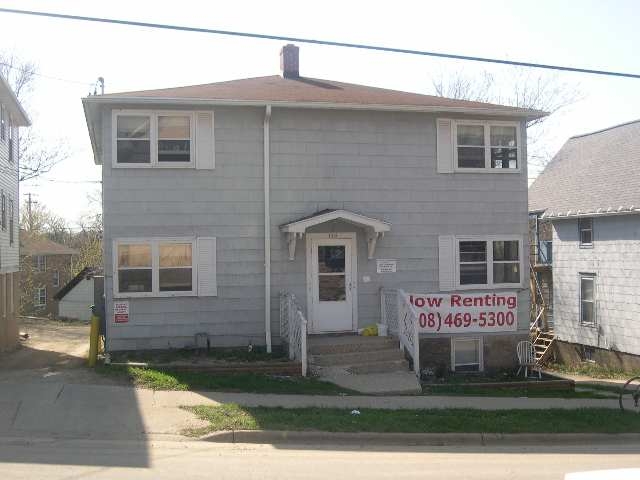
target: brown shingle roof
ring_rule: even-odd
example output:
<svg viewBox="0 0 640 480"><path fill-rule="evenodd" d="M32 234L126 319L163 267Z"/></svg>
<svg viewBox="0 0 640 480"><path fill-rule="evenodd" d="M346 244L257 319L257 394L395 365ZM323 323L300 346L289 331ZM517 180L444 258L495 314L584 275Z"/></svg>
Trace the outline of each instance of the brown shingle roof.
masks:
<svg viewBox="0 0 640 480"><path fill-rule="evenodd" d="M640 163L640 120L631 122L588 134L572 137L562 147L530 187L529 192L529 211L544 211L545 217L599 214L626 213L634 212L640 210L640 184L638 170Z"/></svg>
<svg viewBox="0 0 640 480"><path fill-rule="evenodd" d="M310 104L332 104L350 106L419 107L450 110L497 110L507 115L517 115L531 117L536 117L544 115L541 111L470 101L460 100L353 84L304 77L286 78L276 75L206 84L163 89L107 94L86 99L96 101L112 98L133 99L151 99L166 100L171 99L252 102L280 102Z"/></svg>
<svg viewBox="0 0 640 480"><path fill-rule="evenodd" d="M23 255L77 255L79 251L66 246L50 240L45 237L29 236L20 231L20 254Z"/></svg>

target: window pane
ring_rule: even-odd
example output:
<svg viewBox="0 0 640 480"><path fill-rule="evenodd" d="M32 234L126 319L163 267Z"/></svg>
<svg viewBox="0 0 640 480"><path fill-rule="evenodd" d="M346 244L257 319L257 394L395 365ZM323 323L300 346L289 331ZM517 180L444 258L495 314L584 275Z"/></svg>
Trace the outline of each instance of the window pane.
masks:
<svg viewBox="0 0 640 480"><path fill-rule="evenodd" d="M343 275L328 275L322 276L319 276L319 301L343 301L346 299L345 276Z"/></svg>
<svg viewBox="0 0 640 480"><path fill-rule="evenodd" d="M186 116L158 116L158 139L190 139L190 117Z"/></svg>
<svg viewBox="0 0 640 480"><path fill-rule="evenodd" d="M493 263L493 282L497 284L506 283L520 283L519 263Z"/></svg>
<svg viewBox="0 0 640 480"><path fill-rule="evenodd" d="M594 319L594 302L581 302L581 322L584 324L593 324L595 320Z"/></svg>
<svg viewBox="0 0 640 480"><path fill-rule="evenodd" d="M515 241L493 241L493 261L519 261L519 254L518 249L519 243L516 239Z"/></svg>
<svg viewBox="0 0 640 480"><path fill-rule="evenodd" d="M593 296L594 288L593 289L594 282L592 278L581 278L581 299L584 301L588 301L592 302L594 298Z"/></svg>
<svg viewBox="0 0 640 480"><path fill-rule="evenodd" d="M482 264L460 264L460 285L487 284L487 267L486 263Z"/></svg>
<svg viewBox="0 0 640 480"><path fill-rule="evenodd" d="M591 230L592 228L592 219L590 218L583 218L579 219L579 226L580 230L586 230L584 229Z"/></svg>
<svg viewBox="0 0 640 480"><path fill-rule="evenodd" d="M150 139L150 117L146 116L117 116L117 138L125 138Z"/></svg>
<svg viewBox="0 0 640 480"><path fill-rule="evenodd" d="M167 268L159 270L159 291L192 291L192 268Z"/></svg>
<svg viewBox="0 0 640 480"><path fill-rule="evenodd" d="M585 244L587 245L592 243L592 231L590 230L582 230L580 233L580 242L581 244Z"/></svg>
<svg viewBox="0 0 640 480"><path fill-rule="evenodd" d="M455 340L455 365L466 364L479 364L479 342L476 340Z"/></svg>
<svg viewBox="0 0 640 480"><path fill-rule="evenodd" d="M118 269L118 286L119 292L152 292L152 269L138 269L134 270L122 269Z"/></svg>
<svg viewBox="0 0 640 480"><path fill-rule="evenodd" d="M480 146L484 146L484 127L481 125L457 125L457 145L464 145L468 146L473 145Z"/></svg>
<svg viewBox="0 0 640 480"><path fill-rule="evenodd" d="M514 169L517 168L517 148L491 148L491 168L510 168Z"/></svg>
<svg viewBox="0 0 640 480"><path fill-rule="evenodd" d="M517 147L516 127L512 126L490 126L490 142L491 146Z"/></svg>
<svg viewBox="0 0 640 480"><path fill-rule="evenodd" d="M192 243L162 243L159 247L159 253L160 257L159 262L159 267L186 267L192 265Z"/></svg>
<svg viewBox="0 0 640 480"><path fill-rule="evenodd" d="M151 246L148 244L129 244L131 245L122 244L118 246L118 267L151 267Z"/></svg>
<svg viewBox="0 0 640 480"><path fill-rule="evenodd" d="M339 272L345 272L345 246L336 245L338 246L318 246L318 270L320 273Z"/></svg>
<svg viewBox="0 0 640 480"><path fill-rule="evenodd" d="M484 147L458 147L458 168L485 168L485 151Z"/></svg>
<svg viewBox="0 0 640 480"><path fill-rule="evenodd" d="M482 262L486 261L486 250L487 246L485 241L461 241L459 244L460 262Z"/></svg>
<svg viewBox="0 0 640 480"><path fill-rule="evenodd" d="M190 140L160 140L158 143L158 162L190 162Z"/></svg>
<svg viewBox="0 0 640 480"><path fill-rule="evenodd" d="M150 140L117 140L117 163L150 163Z"/></svg>

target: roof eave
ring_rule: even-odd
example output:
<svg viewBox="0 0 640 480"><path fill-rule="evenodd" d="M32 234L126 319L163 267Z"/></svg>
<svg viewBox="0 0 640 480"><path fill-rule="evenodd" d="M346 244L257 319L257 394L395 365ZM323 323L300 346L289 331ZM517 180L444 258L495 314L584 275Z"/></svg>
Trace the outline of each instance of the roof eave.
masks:
<svg viewBox="0 0 640 480"><path fill-rule="evenodd" d="M89 134L92 149L94 157L94 162L97 166L102 164L102 156L99 147L99 142L97 138L100 132L100 128L96 128L94 116L99 114L98 109L93 107L97 107L96 103L87 101L94 97L82 98L83 109L85 114L85 118Z"/></svg>
<svg viewBox="0 0 640 480"><path fill-rule="evenodd" d="M120 104L143 105L161 104L166 105L183 105L187 104L202 106L248 106L263 107L269 104L273 107L290 108L360 110L395 111L458 114L472 114L489 116L512 117L533 120L547 116L548 112L533 110L513 110L508 108L490 107L459 107L437 106L411 105L367 104L349 103L294 101L252 100L217 99L187 98L166 97L162 98L157 97L99 96L93 96L82 99L84 104Z"/></svg>
<svg viewBox="0 0 640 480"><path fill-rule="evenodd" d="M9 98L13 112L18 118L15 119L18 126L22 126L27 127L31 126L31 121L28 115L22 106L10 85L2 75L0 75L0 82L9 95Z"/></svg>
<svg viewBox="0 0 640 480"><path fill-rule="evenodd" d="M545 219L556 220L585 217L591 217L614 216L636 214L640 214L640 208L636 208L632 206L627 208L623 207L616 209L609 208L607 209L599 209L596 211L579 211L581 210L574 211L570 210L566 212L560 212L546 211L541 217Z"/></svg>

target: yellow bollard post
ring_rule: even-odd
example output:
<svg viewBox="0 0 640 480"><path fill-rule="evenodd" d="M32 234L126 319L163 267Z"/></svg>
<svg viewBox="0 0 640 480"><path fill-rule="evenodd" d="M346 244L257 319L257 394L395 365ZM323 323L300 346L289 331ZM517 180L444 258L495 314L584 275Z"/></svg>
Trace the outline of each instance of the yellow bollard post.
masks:
<svg viewBox="0 0 640 480"><path fill-rule="evenodd" d="M97 360L98 349L99 335L99 326L100 320L98 316L94 314L92 314L90 322L90 345L88 363L89 367L95 367ZM93 313L93 307L92 310Z"/></svg>

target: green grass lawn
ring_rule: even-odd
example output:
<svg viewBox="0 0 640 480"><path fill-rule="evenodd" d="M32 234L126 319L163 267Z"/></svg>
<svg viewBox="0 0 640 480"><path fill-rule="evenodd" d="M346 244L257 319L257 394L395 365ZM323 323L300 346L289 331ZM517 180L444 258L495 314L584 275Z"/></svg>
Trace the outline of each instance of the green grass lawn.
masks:
<svg viewBox="0 0 640 480"><path fill-rule="evenodd" d="M486 387L468 387L464 385L459 384L455 385L426 385L422 387L425 395L481 396L500 397L529 397L552 398L592 398L596 399L611 398L611 395L605 392L589 391L578 391L558 389L539 389Z"/></svg>
<svg viewBox="0 0 640 480"><path fill-rule="evenodd" d="M536 410L511 410L491 411L464 409L399 410L361 409L359 415L352 415L350 409L321 408L302 408L294 409L255 407L241 407L232 403L220 406L183 407L210 423L208 427L191 431L191 435L202 435L210 432L229 430L310 430L334 432L375 432L430 433L464 432L475 433L640 433L640 415L611 409L588 409L566 410L562 409Z"/></svg>
<svg viewBox="0 0 640 480"><path fill-rule="evenodd" d="M627 371L620 369L615 369L589 362L583 362L577 365L569 366L561 364L550 364L547 369L563 373L573 375L578 375L587 376L599 379L622 379L627 380L636 376L640 376L640 370L635 370Z"/></svg>
<svg viewBox="0 0 640 480"><path fill-rule="evenodd" d="M212 348L208 350L180 349L143 351L137 351L115 352L111 354L111 361L116 363L121 362L167 363L178 361L209 360L222 360L232 362L254 362L287 361L288 359L282 350L276 350L271 353L267 353L264 347L255 346L252 350L235 348Z"/></svg>
<svg viewBox="0 0 640 480"><path fill-rule="evenodd" d="M246 373L238 374L213 374L201 372L189 372L162 370L150 368L118 366L100 366L95 369L99 373L119 377L137 386L158 390L204 390L234 392L267 393L298 394L319 394L332 395L349 392L332 383L321 381L311 377L293 377Z"/></svg>

